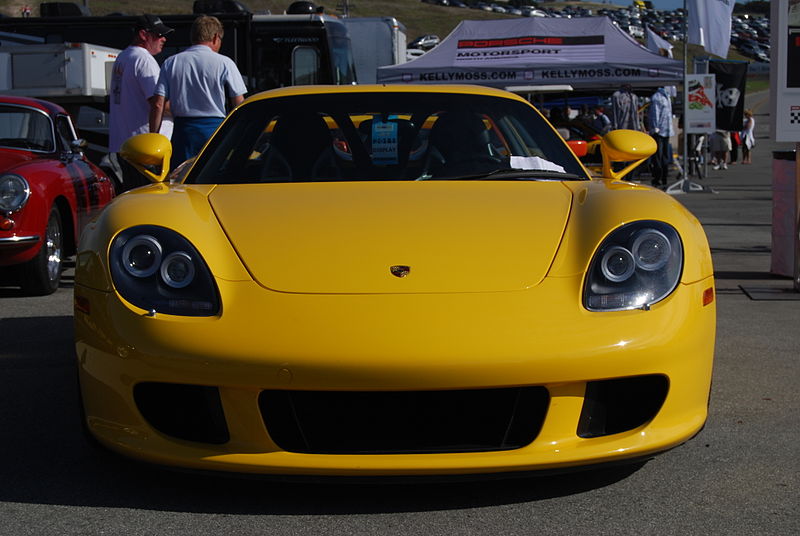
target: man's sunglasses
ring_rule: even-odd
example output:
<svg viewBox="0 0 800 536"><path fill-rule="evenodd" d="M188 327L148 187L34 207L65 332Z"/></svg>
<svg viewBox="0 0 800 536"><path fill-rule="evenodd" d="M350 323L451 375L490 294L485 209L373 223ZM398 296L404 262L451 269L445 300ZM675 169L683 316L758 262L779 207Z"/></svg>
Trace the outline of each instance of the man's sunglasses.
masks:
<svg viewBox="0 0 800 536"><path fill-rule="evenodd" d="M166 38L167 36L166 34L162 34L158 32L150 30L148 30L148 33L158 38Z"/></svg>

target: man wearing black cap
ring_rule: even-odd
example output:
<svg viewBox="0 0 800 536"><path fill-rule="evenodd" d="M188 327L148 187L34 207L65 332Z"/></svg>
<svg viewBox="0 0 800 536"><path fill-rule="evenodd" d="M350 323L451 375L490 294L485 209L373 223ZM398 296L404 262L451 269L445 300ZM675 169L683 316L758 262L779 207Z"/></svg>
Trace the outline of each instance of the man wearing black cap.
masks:
<svg viewBox="0 0 800 536"><path fill-rule="evenodd" d="M135 28L135 34L130 45L118 55L113 67L110 95L109 150L113 154L119 151L121 144L131 136L149 132L149 116L150 106L148 100L152 95L158 79L160 68L153 56L161 52L167 39L167 35L173 31L162 22L160 18L154 15L146 14L138 18ZM160 132L170 138L172 130L172 121L164 121Z"/></svg>

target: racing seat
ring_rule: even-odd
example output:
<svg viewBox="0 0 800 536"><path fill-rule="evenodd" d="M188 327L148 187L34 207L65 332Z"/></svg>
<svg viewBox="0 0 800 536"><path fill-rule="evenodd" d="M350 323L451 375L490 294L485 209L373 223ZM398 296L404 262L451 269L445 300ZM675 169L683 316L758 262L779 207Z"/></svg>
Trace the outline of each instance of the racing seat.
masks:
<svg viewBox="0 0 800 536"><path fill-rule="evenodd" d="M497 156L490 142L489 132L483 119L478 113L455 111L441 114L433 125L430 137L431 148L426 166L426 172L431 176L461 176L493 171L501 166L502 159Z"/></svg>
<svg viewBox="0 0 800 536"><path fill-rule="evenodd" d="M266 179L287 174L290 179L299 182L327 178L336 174L336 170L327 169L334 161L332 154L332 141L330 130L321 115L315 112L296 112L280 116L270 140L270 149L265 156L262 176Z"/></svg>

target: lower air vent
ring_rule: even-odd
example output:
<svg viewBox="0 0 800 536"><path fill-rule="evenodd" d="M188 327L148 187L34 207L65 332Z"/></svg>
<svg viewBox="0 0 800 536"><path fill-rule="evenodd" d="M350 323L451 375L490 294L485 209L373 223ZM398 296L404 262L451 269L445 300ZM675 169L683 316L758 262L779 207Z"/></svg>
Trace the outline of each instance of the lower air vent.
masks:
<svg viewBox="0 0 800 536"><path fill-rule="evenodd" d="M229 435L221 403L218 389L214 387L164 383L141 383L134 386L134 399L141 414L153 428L166 435L185 440L213 444L223 444L229 441Z"/></svg>
<svg viewBox="0 0 800 536"><path fill-rule="evenodd" d="M445 453L518 449L532 442L539 432L549 404L548 391L542 387L441 391L378 392L338 392L270 390L261 392L259 403L264 422L272 439L285 451L302 453L347 454Z"/></svg>
<svg viewBox="0 0 800 536"><path fill-rule="evenodd" d="M578 436L586 438L605 436L635 429L653 419L660 409L666 397L668 389L668 379L660 374L636 377L588 382L578 429Z"/></svg>

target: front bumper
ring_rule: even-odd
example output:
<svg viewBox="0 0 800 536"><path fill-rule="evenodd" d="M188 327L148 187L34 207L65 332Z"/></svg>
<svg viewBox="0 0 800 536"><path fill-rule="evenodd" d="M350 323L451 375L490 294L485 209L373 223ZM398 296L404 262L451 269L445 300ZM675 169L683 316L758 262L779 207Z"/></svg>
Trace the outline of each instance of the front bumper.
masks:
<svg viewBox="0 0 800 536"><path fill-rule="evenodd" d="M33 257L38 250L41 240L40 235L15 235L11 236L0 236L0 266L4 266L20 264L29 260Z"/></svg>
<svg viewBox="0 0 800 536"><path fill-rule="evenodd" d="M581 278L551 278L527 291L484 294L310 295L276 293L249 282L217 281L224 306L223 314L215 318L151 317L121 301L117 295L77 285L76 344L82 395L89 429L103 444L125 455L156 463L196 469L273 474L326 475L440 475L547 470L638 458L674 447L695 435L705 423L712 367L715 329L715 304L702 306L703 292L714 284L712 278L681 287L649 311L590 313L579 306ZM285 393L312 394L322 409L339 395L397 393L433 392L431 406L442 407L435 394L531 388L545 394L540 422L530 419L534 432L508 448L482 448L459 452L442 450L394 452L378 449L358 453L358 446L333 452L305 448L268 429L270 410ZM654 378L664 386L663 400L644 421L622 431L585 433L586 408L599 384L613 393L615 382L637 377ZM142 385L180 384L216 394L227 436L213 441L182 438L157 417L168 413L168 398L135 399ZM342 413L331 411L322 420L341 419L324 427L328 435L350 435L370 422L354 420L359 398ZM486 405L479 399L463 411L476 412ZM637 396L649 397L647 388L634 390L633 406ZM459 414L457 426L469 427L470 420ZM397 427L401 438L414 427ZM380 423L389 432L396 427Z"/></svg>

